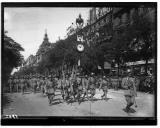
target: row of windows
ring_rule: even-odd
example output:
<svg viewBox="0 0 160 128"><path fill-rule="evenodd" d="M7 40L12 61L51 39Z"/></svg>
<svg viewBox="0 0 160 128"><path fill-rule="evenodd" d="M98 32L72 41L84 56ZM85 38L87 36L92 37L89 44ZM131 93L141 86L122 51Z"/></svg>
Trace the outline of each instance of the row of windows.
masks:
<svg viewBox="0 0 160 128"><path fill-rule="evenodd" d="M101 20L99 21L95 24L91 26L91 32L93 32L99 30L99 28L100 28L107 24L111 23L112 19L111 15L109 15L107 16Z"/></svg>
<svg viewBox="0 0 160 128"><path fill-rule="evenodd" d="M90 12L90 18L91 24L95 22L97 21L95 20L97 20L106 14L111 12L112 10L113 9L108 7L105 7L101 8L93 8Z"/></svg>
<svg viewBox="0 0 160 128"><path fill-rule="evenodd" d="M121 15L117 17L113 20L113 25L116 26L127 23L132 21L133 19L134 14L137 14L141 16L141 15L146 14L149 12L153 10L153 8L140 8L136 9L133 9L128 12L126 12Z"/></svg>

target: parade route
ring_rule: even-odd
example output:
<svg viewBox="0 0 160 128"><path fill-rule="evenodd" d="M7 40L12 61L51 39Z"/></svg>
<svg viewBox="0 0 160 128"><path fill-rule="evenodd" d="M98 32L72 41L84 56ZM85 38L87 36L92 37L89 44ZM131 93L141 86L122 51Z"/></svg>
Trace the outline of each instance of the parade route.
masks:
<svg viewBox="0 0 160 128"><path fill-rule="evenodd" d="M59 91L57 89L55 99L52 104L53 105L49 106L47 97L44 96L40 93L35 93L37 94L31 93L27 93L23 95L20 93L15 93L11 94L6 92L5 96L7 99L8 104L7 102L5 105L3 103L3 115L6 115L15 114L19 116L100 116L127 117L153 117L154 115L154 95L145 93L138 92L138 97L136 97L136 101L138 106L137 109L134 105L132 108L136 111L133 113L127 113L122 110L126 107L126 102L123 95L123 90L120 90L116 91L112 89L109 89L108 97L107 101L100 99L96 98L95 99L94 102L88 101L87 99L79 105L78 102L75 102L67 104L67 103L63 101ZM95 98L97 97L102 94L96 94Z"/></svg>

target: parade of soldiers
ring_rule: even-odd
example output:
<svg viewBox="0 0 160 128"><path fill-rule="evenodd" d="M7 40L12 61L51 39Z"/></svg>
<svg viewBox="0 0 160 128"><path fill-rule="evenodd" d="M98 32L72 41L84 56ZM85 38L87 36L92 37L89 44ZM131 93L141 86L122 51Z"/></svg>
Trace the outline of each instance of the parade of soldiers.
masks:
<svg viewBox="0 0 160 128"><path fill-rule="evenodd" d="M87 99L93 102L94 101L94 97L96 94L96 90L102 90L103 94L102 96L101 94L101 99L107 101L107 96L111 83L110 77L104 75L96 76L95 73L90 73L90 75L81 75L81 73L71 73L71 74L63 72L61 76L56 75L44 75L36 74L16 76L11 76L8 81L9 88L9 92L11 93L16 92L20 92L23 94L21 95L27 94L27 92L33 93L33 94L37 93L41 93L42 95L47 97L49 105L51 105L56 95L56 91L60 90L59 91L64 102L68 103L68 104L74 101L74 102L78 102L79 104ZM136 108L137 107L136 103L137 91L136 93L137 89L139 83L136 78L132 75L131 71L128 71L126 75L121 81L121 85L124 90L125 90L124 97L126 101L126 112L128 112L129 111L131 106L135 104ZM151 79L147 79L143 82L147 85L144 86L151 86Z"/></svg>

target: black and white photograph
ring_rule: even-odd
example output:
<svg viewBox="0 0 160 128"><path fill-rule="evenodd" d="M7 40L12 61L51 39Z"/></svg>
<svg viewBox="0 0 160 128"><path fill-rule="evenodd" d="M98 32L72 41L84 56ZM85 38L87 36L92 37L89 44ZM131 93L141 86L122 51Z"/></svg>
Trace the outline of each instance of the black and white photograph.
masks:
<svg viewBox="0 0 160 128"><path fill-rule="evenodd" d="M63 122L59 125L69 124L70 125L74 124L74 120L89 121L90 125L95 124L95 121L100 120L104 121L104 124L115 119L120 122L121 120L134 121L138 120L151 122L157 119L157 2L143 3L117 3L119 2L111 3L107 2L103 3L82 3L77 3L1 3L2 27L2 40L1 51L2 56L1 81L1 97L2 103L1 110L2 124L6 125L8 120L22 124L21 120L33 120L25 122L28 124L38 119L40 124L45 120L58 120L51 123L54 125Z"/></svg>

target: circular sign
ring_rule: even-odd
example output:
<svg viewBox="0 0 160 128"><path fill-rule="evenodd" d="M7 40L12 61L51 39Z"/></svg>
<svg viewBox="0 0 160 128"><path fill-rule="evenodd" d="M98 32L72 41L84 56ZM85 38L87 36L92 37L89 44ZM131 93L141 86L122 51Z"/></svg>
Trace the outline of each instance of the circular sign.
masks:
<svg viewBox="0 0 160 128"><path fill-rule="evenodd" d="M84 47L83 44L79 44L77 45L77 49L79 52L83 52L84 51Z"/></svg>

